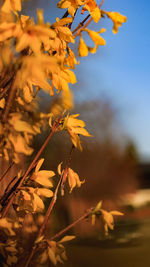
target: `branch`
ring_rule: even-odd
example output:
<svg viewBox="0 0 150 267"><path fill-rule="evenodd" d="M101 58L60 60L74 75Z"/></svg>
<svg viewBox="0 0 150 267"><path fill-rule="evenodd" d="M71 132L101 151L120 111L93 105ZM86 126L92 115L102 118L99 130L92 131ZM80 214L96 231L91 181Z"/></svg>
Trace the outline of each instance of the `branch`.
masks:
<svg viewBox="0 0 150 267"><path fill-rule="evenodd" d="M14 77L10 83L11 83L12 87L11 87L7 102L6 103L6 104L2 118L2 121L3 123L7 121L7 117L8 117L11 106L13 102L13 100L15 96L16 92L15 77Z"/></svg>
<svg viewBox="0 0 150 267"><path fill-rule="evenodd" d="M59 188L62 183L63 179L65 173L68 172L68 167L70 163L71 159L72 152L74 148L74 145L73 145L70 151L69 156L67 160L66 166L64 172L60 178L60 179L55 190L54 194L47 211L43 222L40 228L38 235L36 239L37 239L41 236L42 236L43 233L48 222L48 220L55 204L57 199L57 196ZM37 244L33 246L30 254L25 265L25 267L29 267L28 266L33 256L35 251L37 248Z"/></svg>
<svg viewBox="0 0 150 267"><path fill-rule="evenodd" d="M93 20L92 17L90 18L91 15L89 13L84 20L76 27L72 33L75 34L73 33L77 33L74 35L74 39L75 38L80 34L81 30L87 27L91 22ZM102 0L100 4L99 5L99 9L100 9L104 2L104 0ZM87 22L84 26L84 24L87 20Z"/></svg>
<svg viewBox="0 0 150 267"><path fill-rule="evenodd" d="M39 150L35 156L33 160L29 166L27 170L21 179L17 187L14 191L7 205L3 211L1 218L2 216L2 218L6 216L9 210L9 209L11 206L15 197L15 195L17 192L21 187L26 178L32 169L35 165L40 156L43 151L54 134L58 129L60 120L61 120L63 115L62 115L57 119L55 120L52 127L50 132L48 136Z"/></svg>
<svg viewBox="0 0 150 267"><path fill-rule="evenodd" d="M52 240L53 240L61 236L66 233L66 232L72 228L77 224L86 218L92 213L93 209L94 208L90 208L87 212L71 224L67 226L67 227L60 231L49 239Z"/></svg>
<svg viewBox="0 0 150 267"><path fill-rule="evenodd" d="M4 89L2 87L1 89L0 96L0 100L3 98L10 88L11 87L11 83L12 82L8 83Z"/></svg>
<svg viewBox="0 0 150 267"><path fill-rule="evenodd" d="M2 181L6 174L7 174L14 164L14 162L12 162L9 166L4 173L0 178L0 183Z"/></svg>

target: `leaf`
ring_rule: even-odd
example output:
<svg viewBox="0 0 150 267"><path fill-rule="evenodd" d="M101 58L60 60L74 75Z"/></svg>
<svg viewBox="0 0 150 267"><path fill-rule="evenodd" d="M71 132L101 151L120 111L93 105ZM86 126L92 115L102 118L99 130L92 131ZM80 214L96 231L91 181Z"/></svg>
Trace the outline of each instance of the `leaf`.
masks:
<svg viewBox="0 0 150 267"><path fill-rule="evenodd" d="M2 108L2 110L5 106L5 98L2 98L0 101L0 108Z"/></svg>
<svg viewBox="0 0 150 267"><path fill-rule="evenodd" d="M47 178L42 177L44 178L41 179L40 177L36 177L38 178L34 179L35 181L43 186L48 187L53 187L53 185L51 181Z"/></svg>
<svg viewBox="0 0 150 267"><path fill-rule="evenodd" d="M31 103L31 102L33 99L33 90L32 85L28 83L29 84L25 84L23 88L23 97L25 102L27 103Z"/></svg>
<svg viewBox="0 0 150 267"><path fill-rule="evenodd" d="M62 238L59 242L60 243L62 243L70 241L76 238L76 236L70 235L71 236L66 236Z"/></svg>
<svg viewBox="0 0 150 267"><path fill-rule="evenodd" d="M19 134L17 135L9 134L8 139L9 137L9 139L13 145L14 146L14 150L19 153L24 153L26 155L31 155L33 153L33 149L28 146L24 138Z"/></svg>
<svg viewBox="0 0 150 267"><path fill-rule="evenodd" d="M57 170L57 171L60 176L62 174L61 167L63 162L62 162L58 165Z"/></svg>
<svg viewBox="0 0 150 267"><path fill-rule="evenodd" d="M95 225L96 215L94 214L91 215L92 222L91 222L93 226Z"/></svg>
<svg viewBox="0 0 150 267"><path fill-rule="evenodd" d="M33 193L34 200L33 203L33 207L34 211L41 211L45 208L44 204L42 200L37 194Z"/></svg>
<svg viewBox="0 0 150 267"><path fill-rule="evenodd" d="M123 216L124 214L122 212L116 211L111 211L110 213L113 215L119 216Z"/></svg>
<svg viewBox="0 0 150 267"><path fill-rule="evenodd" d="M40 263L42 264L46 262L48 258L48 255L46 250L41 254L40 259Z"/></svg>
<svg viewBox="0 0 150 267"><path fill-rule="evenodd" d="M127 17L123 15L118 12L109 12L103 11L103 13L107 15L109 19L110 18L112 20L113 24L113 32L115 35L118 31L118 27L120 27L123 25L121 24L127 22Z"/></svg>
<svg viewBox="0 0 150 267"><path fill-rule="evenodd" d="M101 13L98 7L96 7L96 8L90 11L89 11L91 16L96 24L97 22L98 24L98 20L99 21L101 17Z"/></svg>
<svg viewBox="0 0 150 267"><path fill-rule="evenodd" d="M41 242L44 238L44 235L43 235L39 237L35 240L35 242L33 243L37 244Z"/></svg>
<svg viewBox="0 0 150 267"><path fill-rule="evenodd" d="M84 57L88 55L88 48L85 43L82 37L82 35L80 38L78 50L79 51L79 55L80 57Z"/></svg>
<svg viewBox="0 0 150 267"><path fill-rule="evenodd" d="M43 10L44 9L37 9L37 23L40 25L44 24L44 14L42 13L44 13Z"/></svg>
<svg viewBox="0 0 150 267"><path fill-rule="evenodd" d="M18 119L20 118L16 119L15 115L13 119L13 114L12 113L12 118L8 120L10 121L9 122L13 127L16 131L21 132L25 132L35 135L36 133L32 126L28 123L25 121Z"/></svg>
<svg viewBox="0 0 150 267"><path fill-rule="evenodd" d="M49 246L48 248L48 255L53 264L56 265L57 263L56 257L53 251Z"/></svg>
<svg viewBox="0 0 150 267"><path fill-rule="evenodd" d="M10 222L9 222L7 218L1 218L0 221L0 228L3 228L7 230L8 232L9 230L9 234L12 236L16 235L15 234L15 233L12 229L13 224Z"/></svg>
<svg viewBox="0 0 150 267"><path fill-rule="evenodd" d="M6 13L8 13L12 11L21 11L21 0L5 0L3 6L1 8L2 11Z"/></svg>
<svg viewBox="0 0 150 267"><path fill-rule="evenodd" d="M104 46L106 43L104 39L99 35L99 33L88 29L87 31L89 35L95 44L95 45L99 45Z"/></svg>
<svg viewBox="0 0 150 267"><path fill-rule="evenodd" d="M25 201L30 201L31 199L30 193L29 195L25 190L21 190L21 192Z"/></svg>
<svg viewBox="0 0 150 267"><path fill-rule="evenodd" d="M44 158L41 158L38 162L35 169L35 172L38 172L42 165L44 161Z"/></svg>
<svg viewBox="0 0 150 267"><path fill-rule="evenodd" d="M46 188L39 188L37 189L36 190L36 194L39 195L46 197L48 197L48 198L53 196L53 192L50 190Z"/></svg>
<svg viewBox="0 0 150 267"><path fill-rule="evenodd" d="M102 205L102 201L98 202L98 203L94 209L93 211L94 213L100 210L100 209Z"/></svg>

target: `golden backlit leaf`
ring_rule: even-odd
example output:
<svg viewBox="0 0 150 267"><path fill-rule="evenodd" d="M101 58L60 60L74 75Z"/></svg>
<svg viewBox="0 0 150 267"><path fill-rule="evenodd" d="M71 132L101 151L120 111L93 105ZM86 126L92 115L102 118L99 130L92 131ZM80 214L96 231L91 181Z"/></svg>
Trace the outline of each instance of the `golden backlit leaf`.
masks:
<svg viewBox="0 0 150 267"><path fill-rule="evenodd" d="M43 201L42 200L37 194L33 193L34 200L33 203L33 207L34 211L43 211L45 207Z"/></svg>
<svg viewBox="0 0 150 267"><path fill-rule="evenodd" d="M6 13L8 13L12 11L21 11L21 0L5 0L3 6L2 4L1 10Z"/></svg>
<svg viewBox="0 0 150 267"><path fill-rule="evenodd" d="M0 228L1 228L8 231L11 236L14 236L15 234L15 233L12 229L13 224L6 218L1 218L0 221Z"/></svg>
<svg viewBox="0 0 150 267"><path fill-rule="evenodd" d="M36 189L36 194L44 197L48 197L48 198L53 196L53 192L50 190L46 188L40 188Z"/></svg>
<svg viewBox="0 0 150 267"><path fill-rule="evenodd" d="M5 106L5 98L2 98L0 101L0 108L2 108L2 110Z"/></svg>
<svg viewBox="0 0 150 267"><path fill-rule="evenodd" d="M99 35L99 33L88 29L87 31L89 35L95 44L95 45L99 45L104 46L106 43L104 39Z"/></svg>
<svg viewBox="0 0 150 267"><path fill-rule="evenodd" d="M41 158L38 162L35 169L35 172L38 172L42 165L44 161L44 158Z"/></svg>
<svg viewBox="0 0 150 267"><path fill-rule="evenodd" d="M80 37L79 45L78 49L79 55L80 57L84 57L88 55L88 48L83 39L81 35Z"/></svg>
<svg viewBox="0 0 150 267"><path fill-rule="evenodd" d="M112 20L113 24L113 32L115 35L118 31L118 27L120 27L123 25L121 24L127 22L127 17L123 15L118 12L111 12L113 11L109 12L103 11L103 13L107 15L109 19L110 18Z"/></svg>
<svg viewBox="0 0 150 267"><path fill-rule="evenodd" d="M55 266L57 263L56 257L53 251L49 246L48 248L48 255L51 262L52 260L52 262Z"/></svg>
<svg viewBox="0 0 150 267"><path fill-rule="evenodd" d="M70 241L76 238L76 236L72 235L68 236L70 235L66 236L65 236L58 242L61 243L62 243Z"/></svg>
<svg viewBox="0 0 150 267"><path fill-rule="evenodd" d="M17 135L9 134L9 139L13 145L14 146L14 150L19 153L24 153L26 155L31 155L33 153L33 149L28 146L24 138L19 134Z"/></svg>

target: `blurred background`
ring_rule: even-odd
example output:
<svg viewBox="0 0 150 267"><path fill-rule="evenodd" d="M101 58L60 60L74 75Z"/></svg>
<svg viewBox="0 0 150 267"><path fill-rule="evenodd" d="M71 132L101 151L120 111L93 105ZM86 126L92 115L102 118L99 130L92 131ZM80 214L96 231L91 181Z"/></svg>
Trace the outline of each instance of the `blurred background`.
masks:
<svg viewBox="0 0 150 267"><path fill-rule="evenodd" d="M150 4L148 0L141 1L137 0L130 1L106 0L103 5L103 9L107 11L117 11L127 16L128 20L119 30L117 35L112 34L112 22L106 19L96 25L92 22L89 28L96 30L106 27L107 31L102 35L106 41L106 47L100 47L95 55L90 54L87 58L77 58L80 62L75 71L78 83L72 86L75 100L75 113L80 113L82 118L86 123L87 129L94 137L82 139L83 145L83 152L75 151L72 157L71 168L79 174L80 178L87 180L80 189L75 189L71 195L65 190L63 201L59 197L53 217L55 224L53 231L58 231L82 215L86 210L94 205L99 201L103 199L103 207L107 210L113 210L117 209L124 213L123 217L116 219L115 230L110 232L109 237L104 237L102 227L98 224L93 228L90 221L83 222L70 233L77 234L77 238L68 249L69 261L63 265L73 267L88 266L123 266L133 267L150 266L149 248L150 244L150 118L150 84L149 80L150 66L150 55L149 51L150 41L149 29L150 25L149 15ZM58 164L66 159L71 146L70 142L65 134L58 133L47 147L43 154L45 158L44 168L56 170ZM54 22L56 17L61 17L65 11L56 9L56 1L52 0L25 1L23 5L24 13L36 17L36 8L43 8L46 21ZM43 103L41 109L51 110L48 97L43 95ZM46 133L37 137L34 144L35 149L39 148ZM77 55L78 41L75 48L75 54ZM85 36L85 40L89 45L89 41ZM85 18L80 15L79 20Z"/></svg>

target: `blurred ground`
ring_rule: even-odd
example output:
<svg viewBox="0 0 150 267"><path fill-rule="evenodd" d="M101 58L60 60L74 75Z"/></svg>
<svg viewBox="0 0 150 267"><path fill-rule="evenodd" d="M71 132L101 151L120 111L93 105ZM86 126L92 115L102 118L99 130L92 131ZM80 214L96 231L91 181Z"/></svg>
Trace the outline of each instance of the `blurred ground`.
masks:
<svg viewBox="0 0 150 267"><path fill-rule="evenodd" d="M128 219L121 221L116 225L115 230L107 239L103 240L78 240L76 244L69 246L67 250L68 257L68 261L63 265L66 267L79 267L83 266L90 267L104 267L102 266L111 267L115 266L120 267L150 267L150 217L148 217L144 219Z"/></svg>

